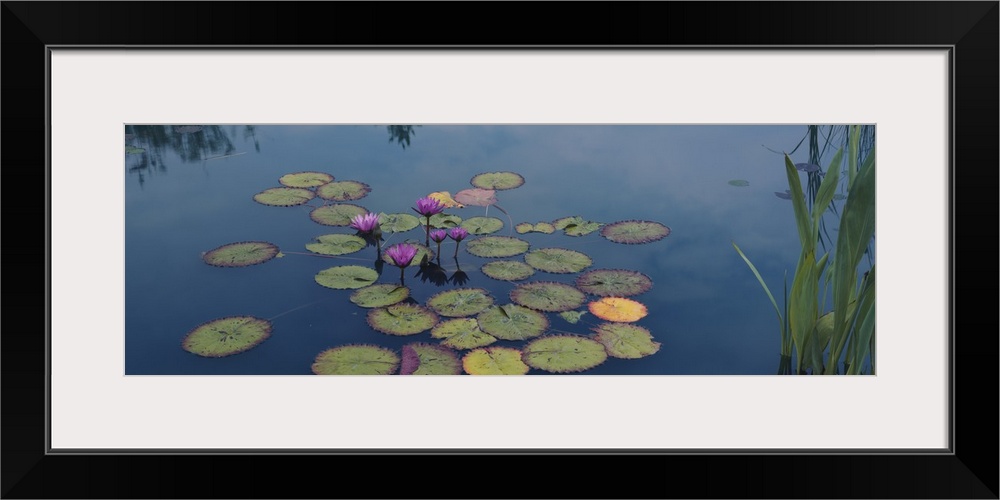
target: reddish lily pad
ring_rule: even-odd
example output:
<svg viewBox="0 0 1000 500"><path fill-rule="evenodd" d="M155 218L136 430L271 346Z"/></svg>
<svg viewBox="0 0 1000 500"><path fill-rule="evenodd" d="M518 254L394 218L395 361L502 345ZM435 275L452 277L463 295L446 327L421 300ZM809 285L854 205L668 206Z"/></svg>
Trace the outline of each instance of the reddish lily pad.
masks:
<svg viewBox="0 0 1000 500"><path fill-rule="evenodd" d="M220 267L242 267L259 264L270 260L280 254L277 245L261 241L249 241L227 244L206 252L203 256L203 260L210 265Z"/></svg>
<svg viewBox="0 0 1000 500"><path fill-rule="evenodd" d="M350 180L340 181L330 182L318 187L316 191L317 196L327 200L336 201L348 201L357 200L363 198L371 191L371 187L367 184L361 182Z"/></svg>
<svg viewBox="0 0 1000 500"><path fill-rule="evenodd" d="M618 222L604 226L601 230L601 235L612 242L624 244L641 244L648 243L662 239L669 235L671 232L670 228L660 223L651 221L628 220Z"/></svg>
<svg viewBox="0 0 1000 500"><path fill-rule="evenodd" d="M486 173L481 173L473 177L470 181L472 185L478 188L490 190L506 190L516 188L524 184L525 181L522 175L512 172L488 172Z"/></svg>
<svg viewBox="0 0 1000 500"><path fill-rule="evenodd" d="M586 300L586 295L573 287L562 283L552 282L529 282L517 286L510 293L510 299L516 304L536 310L550 312L560 312L572 310L582 305Z"/></svg>
<svg viewBox="0 0 1000 500"><path fill-rule="evenodd" d="M646 306L636 301L630 299L617 297L606 297L588 304L589 311L596 316L606 321L619 322L635 322L649 314Z"/></svg>
<svg viewBox="0 0 1000 500"><path fill-rule="evenodd" d="M400 369L400 375L457 375L461 373L462 369L461 363L455 351L440 345L424 343L414 343L402 346L402 361Z"/></svg>
<svg viewBox="0 0 1000 500"><path fill-rule="evenodd" d="M491 189L474 188L460 191L456 193L454 198L456 201L465 205L476 206L487 206L496 204L498 201L495 195L495 191Z"/></svg>
<svg viewBox="0 0 1000 500"><path fill-rule="evenodd" d="M438 315L432 311L417 304L405 303L399 303L369 311L367 318L369 325L376 330L391 335L403 336L417 334L430 329L438 322Z"/></svg>
<svg viewBox="0 0 1000 500"><path fill-rule="evenodd" d="M321 186L334 180L333 176L329 174L321 172L298 172L285 175L278 179L282 185L290 187L305 188Z"/></svg>
<svg viewBox="0 0 1000 500"><path fill-rule="evenodd" d="M285 207L302 205L313 199L317 195L311 190L302 188L280 187L275 188L271 188L256 194L253 198L256 202L270 206L280 206Z"/></svg>
<svg viewBox="0 0 1000 500"><path fill-rule="evenodd" d="M390 375L395 373L400 363L400 357L393 351L376 345L358 344L350 344L326 350L317 356L311 368L314 374L321 375Z"/></svg>
<svg viewBox="0 0 1000 500"><path fill-rule="evenodd" d="M576 279L575 285L581 290L592 295L603 296L615 296L622 297L640 294L649 290L653 284L649 277L640 272L620 269L595 269L582 274Z"/></svg>
<svg viewBox="0 0 1000 500"><path fill-rule="evenodd" d="M217 319L203 324L190 331L182 341L182 348L189 352L200 356L218 358L244 352L258 345L270 336L272 325L267 320L250 316L235 316Z"/></svg>

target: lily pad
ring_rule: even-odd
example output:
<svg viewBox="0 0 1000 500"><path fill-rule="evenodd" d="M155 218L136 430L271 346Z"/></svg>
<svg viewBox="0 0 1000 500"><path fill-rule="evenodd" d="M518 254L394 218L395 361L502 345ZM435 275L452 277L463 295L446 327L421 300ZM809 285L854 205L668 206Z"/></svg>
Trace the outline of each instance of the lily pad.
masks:
<svg viewBox="0 0 1000 500"><path fill-rule="evenodd" d="M371 191L371 187L367 184L361 182L350 180L327 183L317 188L316 194L323 199L335 201L348 201L360 199L364 197Z"/></svg>
<svg viewBox="0 0 1000 500"><path fill-rule="evenodd" d="M440 204L446 208L464 208L464 205L457 202L451 196L450 192L446 191L437 192L431 193L426 197L437 200Z"/></svg>
<svg viewBox="0 0 1000 500"><path fill-rule="evenodd" d="M402 346L402 361L400 371L400 375L457 375L461 373L462 369L461 363L457 355L453 350L440 345L424 343L415 343Z"/></svg>
<svg viewBox="0 0 1000 500"><path fill-rule="evenodd" d="M616 222L605 226L601 230L601 235L612 242L624 244L640 244L647 243L659 240L669 235L671 231L670 228L660 223L651 221L628 220Z"/></svg>
<svg viewBox="0 0 1000 500"><path fill-rule="evenodd" d="M311 200L316 196L314 192L308 189L301 188L281 187L268 189L254 195L253 199L259 203L270 206L295 206L304 204Z"/></svg>
<svg viewBox="0 0 1000 500"><path fill-rule="evenodd" d="M317 283L325 287L335 289L356 289L368 286L375 282L378 278L378 273L373 269L361 266L350 265L346 266L336 266L320 271L314 278Z"/></svg>
<svg viewBox="0 0 1000 500"><path fill-rule="evenodd" d="M525 279L533 275L535 271L532 267L523 262L517 261L512 261L503 260L499 261L492 261L483 265L481 269L484 274L489 277L497 280L506 281L516 281Z"/></svg>
<svg viewBox="0 0 1000 500"><path fill-rule="evenodd" d="M321 224L331 226L349 226L353 217L369 213L366 208L352 204L341 203L323 206L315 209L310 213L310 218L314 221Z"/></svg>
<svg viewBox="0 0 1000 500"><path fill-rule="evenodd" d="M537 232L545 234L552 234L556 229L553 224L546 222L541 222L534 224L524 222L516 225L515 229L519 234L523 234L531 232Z"/></svg>
<svg viewBox="0 0 1000 500"><path fill-rule="evenodd" d="M455 195L454 199L458 202L466 205L475 206L487 206L496 204L498 201L495 195L495 191L490 189L473 188L460 191Z"/></svg>
<svg viewBox="0 0 1000 500"><path fill-rule="evenodd" d="M227 244L206 252L202 258L207 264L219 267L241 267L259 264L267 261L277 256L280 251L276 245L261 241L247 241Z"/></svg>
<svg viewBox="0 0 1000 500"><path fill-rule="evenodd" d="M794 165L797 170L808 173L813 172L817 172L822 168L818 165L809 163L796 163Z"/></svg>
<svg viewBox="0 0 1000 500"><path fill-rule="evenodd" d="M406 286L391 284L374 284L359 289L352 293L350 297L351 302L361 307L368 308L384 307L390 305L395 304L409 297L410 291Z"/></svg>
<svg viewBox="0 0 1000 500"><path fill-rule="evenodd" d="M544 313L513 304L498 306L493 306L481 313L476 317L481 330L499 339L506 340L523 340L540 336L549 327L549 322Z"/></svg>
<svg viewBox="0 0 1000 500"><path fill-rule="evenodd" d="M307 188L320 186L334 180L333 176L329 174L321 172L298 172L285 175L278 179L282 185L290 187Z"/></svg>
<svg viewBox="0 0 1000 500"><path fill-rule="evenodd" d="M582 305L586 299L586 295L573 287L562 283L552 282L532 282L519 285L510 292L510 299L516 304L536 310L550 312L560 312L572 310Z"/></svg>
<svg viewBox="0 0 1000 500"><path fill-rule="evenodd" d="M146 152L145 148L128 145L126 145L125 148L125 153L128 154L141 154Z"/></svg>
<svg viewBox="0 0 1000 500"><path fill-rule="evenodd" d="M441 292L429 298L426 305L442 316L451 317L463 317L478 314L495 303L487 290L479 288L460 288Z"/></svg>
<svg viewBox="0 0 1000 500"><path fill-rule="evenodd" d="M553 229L563 230L565 235L577 237L587 235L601 228L604 224L599 222L589 221L577 216L571 216L558 219L552 223Z"/></svg>
<svg viewBox="0 0 1000 500"><path fill-rule="evenodd" d="M603 344L589 338L573 335L554 335L533 340L522 349L522 358L527 365L531 367L555 373L568 373L579 372L596 367L606 361L608 355Z"/></svg>
<svg viewBox="0 0 1000 500"><path fill-rule="evenodd" d="M606 297L588 304L589 311L596 316L606 321L619 322L635 322L649 314L646 306L636 301L630 299L617 297Z"/></svg>
<svg viewBox="0 0 1000 500"><path fill-rule="evenodd" d="M567 311L559 313L559 316L571 324L575 324L579 322L580 318L588 312L585 311Z"/></svg>
<svg viewBox="0 0 1000 500"><path fill-rule="evenodd" d="M400 363L400 357L393 351L376 345L350 344L326 350L319 354L312 365L312 373L319 375L390 375L395 373Z"/></svg>
<svg viewBox="0 0 1000 500"><path fill-rule="evenodd" d="M476 235L481 235L493 233L502 229L504 224L502 220L494 217L472 217L462 222L460 226L464 228L470 233Z"/></svg>
<svg viewBox="0 0 1000 500"><path fill-rule="evenodd" d="M325 255L343 255L359 251L367 246L367 242L362 238L354 235L340 234L328 234L317 237L314 243L306 244L306 248L312 252Z"/></svg>
<svg viewBox="0 0 1000 500"><path fill-rule="evenodd" d="M235 316L217 319L203 324L190 331L182 341L182 348L189 352L200 356L218 358L244 352L258 345L270 336L272 325L267 320L250 316Z"/></svg>
<svg viewBox="0 0 1000 500"><path fill-rule="evenodd" d="M590 294L600 296L615 296L622 297L640 294L652 288L652 280L644 274L636 271L617 269L597 269L581 274L576 280L575 284L578 289Z"/></svg>
<svg viewBox="0 0 1000 500"><path fill-rule="evenodd" d="M459 216L451 214L447 214L442 212L431 216L430 219L430 227L438 229L448 229L459 226L462 222L462 218ZM426 225L427 219L424 217L418 217L418 224L422 225Z"/></svg>
<svg viewBox="0 0 1000 500"><path fill-rule="evenodd" d="M439 323L432 328L431 335L433 338L442 339L442 345L456 349L472 349L492 344L497 341L497 338L482 331L479 327L478 321L473 318L457 318Z"/></svg>
<svg viewBox="0 0 1000 500"><path fill-rule="evenodd" d="M560 274L573 273L581 271L593 263L592 259L587 255L577 251L560 248L541 248L527 253L524 258L526 263L538 270L546 272Z"/></svg>
<svg viewBox="0 0 1000 500"><path fill-rule="evenodd" d="M425 245L409 241L405 243L417 248L417 253L411 261L408 267L419 266L426 255L428 261L435 257L435 253ZM384 251L381 256L382 260L386 263L395 266L395 263L389 255Z"/></svg>
<svg viewBox="0 0 1000 500"><path fill-rule="evenodd" d="M485 236L470 240L465 247L467 252L475 256L492 258L493 257L509 257L521 254L527 251L530 246L529 242L515 237L499 236Z"/></svg>
<svg viewBox="0 0 1000 500"><path fill-rule="evenodd" d="M463 368L465 372L471 375L525 375L531 368L522 361L522 354L520 350L506 347L488 347L476 349L466 354L462 359Z"/></svg>
<svg viewBox="0 0 1000 500"><path fill-rule="evenodd" d="M417 334L430 329L438 322L438 315L432 311L417 304L407 303L400 303L380 308L372 309L367 316L368 324L374 329L383 333L400 336Z"/></svg>
<svg viewBox="0 0 1000 500"><path fill-rule="evenodd" d="M420 220L416 217L412 215L404 213L397 213L391 214L379 213L379 226L382 232L387 233L398 233L408 231L413 229L420 225Z"/></svg>
<svg viewBox="0 0 1000 500"><path fill-rule="evenodd" d="M728 181L728 184L733 186L740 187L746 187L750 185L748 181L746 180L739 179L736 179Z"/></svg>
<svg viewBox="0 0 1000 500"><path fill-rule="evenodd" d="M506 190L516 188L524 184L525 181L522 175L512 172L488 172L486 173L481 173L473 177L470 181L472 185L478 188L492 190Z"/></svg>
<svg viewBox="0 0 1000 500"><path fill-rule="evenodd" d="M652 340L650 332L645 328L635 325L623 323L605 323L593 328L596 334L594 339L604 345L608 354L613 357L627 359L637 359L657 353L661 344Z"/></svg>

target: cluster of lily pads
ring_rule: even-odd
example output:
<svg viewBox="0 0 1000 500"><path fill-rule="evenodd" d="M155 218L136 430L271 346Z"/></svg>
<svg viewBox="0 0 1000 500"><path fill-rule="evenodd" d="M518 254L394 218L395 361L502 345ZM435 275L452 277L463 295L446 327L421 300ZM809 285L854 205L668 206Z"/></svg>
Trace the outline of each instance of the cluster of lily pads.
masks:
<svg viewBox="0 0 1000 500"><path fill-rule="evenodd" d="M646 306L630 298L652 288L652 280L641 272L623 269L589 269L594 261L583 252L554 246L532 249L529 241L513 236L494 235L504 227L504 220L480 215L465 219L447 211L474 206L493 207L507 214L497 203L496 191L518 188L526 181L515 172L485 172L471 178L471 188L456 192L439 191L417 199L412 210L418 214L373 212L352 202L366 197L372 187L356 180L336 180L329 173L309 171L286 174L279 179L280 186L264 190L252 198L259 204L282 207L302 206L319 197L324 204L311 210L310 218L321 225L354 229L354 233L331 233L317 237L304 247L317 256L344 256L374 246L378 253L377 261L401 268L399 283L378 283L382 266L337 265L318 272L315 283L334 290L353 290L348 300L367 311L367 323L374 331L393 336L415 336L428 331L430 336L403 346L399 352L371 343L342 345L318 353L311 368L314 374L527 374L532 368L553 373L581 372L600 365L609 358L636 359L656 354L660 347L646 328L633 324L648 314ZM448 238L455 241L455 265L461 240L468 238L464 251L488 261L480 269L490 279L518 284L509 292L509 303L498 304L487 289L464 287L464 280L443 278L438 284L451 281L456 287L432 295L422 304L412 299L403 270L416 265L424 275L445 274L441 265L441 246ZM182 341L183 349L207 358L233 355L255 347L270 336L272 325L268 320L251 316L234 316L213 320L192 329ZM553 221L522 222L511 227L519 234L561 232L575 238L596 232L611 242L630 245L654 242L669 236L670 229L657 221L633 220L604 223L570 215ZM241 267L260 264L283 255L276 245L261 240L226 244L202 254L206 264L222 267ZM550 329L550 312L575 325L587 312L604 321L594 326L589 336ZM409 240L382 249L388 235L410 231L422 225L424 244ZM526 281L538 272L556 275L579 274L571 284L547 280Z"/></svg>

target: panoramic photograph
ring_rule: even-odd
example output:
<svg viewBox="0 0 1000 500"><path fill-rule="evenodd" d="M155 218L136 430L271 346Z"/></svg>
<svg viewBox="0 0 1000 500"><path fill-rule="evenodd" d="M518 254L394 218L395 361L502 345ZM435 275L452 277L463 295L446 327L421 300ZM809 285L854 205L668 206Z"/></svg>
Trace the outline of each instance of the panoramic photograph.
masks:
<svg viewBox="0 0 1000 500"><path fill-rule="evenodd" d="M876 375L875 289L876 133L871 124L706 125L472 124L359 124L355 125L233 124L128 124L124 126L125 375Z"/></svg>

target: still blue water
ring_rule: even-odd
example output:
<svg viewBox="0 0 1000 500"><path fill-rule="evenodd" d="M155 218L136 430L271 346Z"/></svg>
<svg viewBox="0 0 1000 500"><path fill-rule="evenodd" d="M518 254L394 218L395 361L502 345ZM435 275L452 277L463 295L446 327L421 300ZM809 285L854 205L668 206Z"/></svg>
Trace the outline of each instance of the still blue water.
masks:
<svg viewBox="0 0 1000 500"><path fill-rule="evenodd" d="M147 151L125 156L125 374L308 374L316 355L329 348L350 343L374 344L396 350L411 342L439 342L428 333L398 337L377 332L366 324L367 311L347 300L353 291L328 289L313 281L317 272L335 265L372 265L375 248L335 258L306 255L305 245L321 234L354 234L350 228L324 226L310 220L309 212L323 200L296 207L269 207L253 201L254 194L279 185L278 178L292 172L319 171L369 184L372 192L355 203L375 212L410 213L415 200L438 190L453 193L472 187L469 179L481 172L514 171L527 180L520 188L496 192L512 223L548 221L574 215L604 223L634 219L661 222L673 231L665 239L641 245L614 244L595 232L585 236L514 232L506 216L491 206L488 215L502 219L506 226L496 234L528 239L532 248L559 247L584 252L594 260L589 269L632 269L651 277L653 289L631 298L646 304L649 314L634 324L647 328L661 347L657 353L641 359L611 359L583 374L626 375L774 374L778 365L779 329L774 310L754 276L730 244L735 240L757 267L780 300L784 272L793 273L800 249L790 202L774 195L788 188L781 151L792 151L805 136L806 126L599 126L595 125L467 126L414 126L408 143L395 141L384 126L225 125L209 127L126 127L126 142ZM180 348L186 334L202 323L234 314L272 319L272 336L249 351L224 358L202 358ZM411 297L421 304L440 291L461 286L489 289L497 304L511 303L507 295L518 282L495 281L478 271L487 260L461 250L458 261L469 282L437 285L416 278L417 266L406 270ZM229 242L270 241L287 254L259 265L240 268L215 268L202 261L202 253ZM573 325L549 312L550 332L588 334L601 320L589 314ZM572 284L577 275L538 272L526 281L556 281ZM389 243L424 239L423 227L391 237ZM447 210L464 218L485 215L484 206ZM378 283L397 283L400 271L387 265ZM795 163L809 160L805 145L791 155ZM457 269L453 260L441 260L449 275ZM493 345L520 347L524 342L500 341ZM444 242L444 255L450 258L454 241ZM730 180L747 180L748 186L731 186Z"/></svg>

